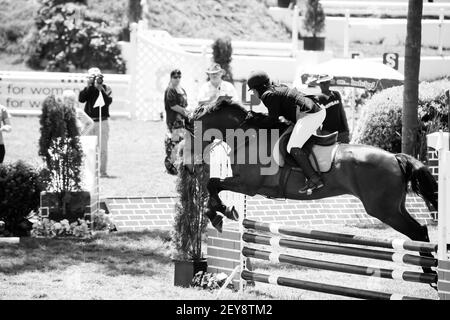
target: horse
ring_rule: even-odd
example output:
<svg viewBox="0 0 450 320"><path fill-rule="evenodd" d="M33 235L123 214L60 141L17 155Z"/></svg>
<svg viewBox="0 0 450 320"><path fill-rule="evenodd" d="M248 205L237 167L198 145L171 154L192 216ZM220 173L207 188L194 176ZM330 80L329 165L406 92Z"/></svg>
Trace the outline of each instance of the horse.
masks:
<svg viewBox="0 0 450 320"><path fill-rule="evenodd" d="M311 200L349 194L360 199L367 213L413 240L430 242L426 225L422 225L411 216L405 205L406 196L409 191L408 184L413 191L424 199L429 207L437 209L437 183L425 165L411 156L402 153L394 154L373 146L350 144L337 144L332 159L332 167L326 172L321 173L325 186L309 194L302 194L297 191L305 180L301 170L295 166L295 162L285 163L284 167L269 175L261 174L263 168L267 168L271 165L261 163L260 159L253 164L246 160L252 155L249 139L232 150L234 155L245 147L245 163L231 163L233 176L225 179L209 178L206 184L209 197L205 214L218 231L222 232L223 216L233 220L238 220L238 214L234 208L226 207L219 197L219 191L228 190L252 196L257 194L271 198L285 198L297 200ZM248 113L243 106L235 102L224 100L214 104L197 108L191 118L188 130L191 139L187 139L183 151L187 155L197 159L199 155L194 153L196 139L202 138L201 151L205 150L217 136L225 137L232 131L241 130L245 133L251 129L268 145L274 145L269 134L262 135L259 127L245 123ZM191 174L195 174L195 164L184 161L184 166ZM284 133L289 126L280 122L279 126L273 129ZM419 253L424 256L432 256L428 253ZM203 136L209 131L208 138ZM201 159L203 165L209 165ZM193 129L194 122L198 126ZM423 270L431 273L431 269Z"/></svg>

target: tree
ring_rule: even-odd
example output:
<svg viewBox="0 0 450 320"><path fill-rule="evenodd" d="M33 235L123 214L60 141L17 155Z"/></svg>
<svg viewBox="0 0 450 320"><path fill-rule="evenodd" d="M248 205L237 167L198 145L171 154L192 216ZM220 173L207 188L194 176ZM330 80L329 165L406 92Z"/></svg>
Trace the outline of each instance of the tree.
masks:
<svg viewBox="0 0 450 320"><path fill-rule="evenodd" d="M120 73L125 72L125 63L121 56L121 49L117 41L118 29L100 13L92 11L85 5L71 2L63 3L59 0L42 0L35 19L35 27L32 31L27 42L27 56L26 61L27 65L34 69L44 69L48 71L70 72L79 69L87 69L94 65L104 70L113 70Z"/></svg>
<svg viewBox="0 0 450 320"><path fill-rule="evenodd" d="M303 24L306 31L311 34L314 38L324 30L325 26L325 14L319 0L307 0L305 4L306 8L305 9L305 14Z"/></svg>
<svg viewBox="0 0 450 320"><path fill-rule="evenodd" d="M39 154L42 158L45 164L47 169L50 191L57 193L60 206L65 214L65 204L68 193L81 190L81 170L83 153L79 137L79 131L76 125L76 114L73 108L64 104L61 100L57 100L53 95L46 98L43 103L42 112L40 119L40 129L41 135L39 139Z"/></svg>
<svg viewBox="0 0 450 320"><path fill-rule="evenodd" d="M407 20L407 31L405 47L404 84L403 100L402 127L402 152L414 156L416 152L415 148L416 146L419 125L418 120L418 93L421 47L421 23L423 7L423 0L409 0Z"/></svg>
<svg viewBox="0 0 450 320"><path fill-rule="evenodd" d="M207 205L208 195L206 184L208 179L208 175L203 166L199 165L196 168L196 175L191 175L184 166L180 166L177 184L177 190L180 197L179 203L175 206L176 212L175 214L172 235L173 242L178 254L178 258L185 260L199 261L203 258L202 247L202 238L207 226L207 219L205 219L204 212Z"/></svg>
<svg viewBox="0 0 450 320"><path fill-rule="evenodd" d="M139 22L139 21L142 17L142 11L141 0L128 0L128 20L129 24L133 22Z"/></svg>
<svg viewBox="0 0 450 320"><path fill-rule="evenodd" d="M231 38L227 36L221 37L216 39L212 45L213 53L213 58L214 62L218 63L224 71L223 80L229 81L229 82L233 83L233 77L231 69L231 65L233 49L232 48Z"/></svg>

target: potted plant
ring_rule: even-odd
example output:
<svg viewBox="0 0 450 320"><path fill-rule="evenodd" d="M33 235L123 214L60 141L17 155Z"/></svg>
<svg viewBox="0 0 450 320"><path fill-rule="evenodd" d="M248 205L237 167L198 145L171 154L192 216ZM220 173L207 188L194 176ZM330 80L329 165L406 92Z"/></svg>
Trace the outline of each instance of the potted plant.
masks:
<svg viewBox="0 0 450 320"><path fill-rule="evenodd" d="M207 268L207 263L202 251L202 239L206 229L207 221L204 216L208 195L205 185L205 181L208 177L201 165L196 166L195 175L191 175L183 166L180 166L177 184L177 191L179 194L179 203L176 204L176 210L173 235L172 238L177 253L173 260L175 265L174 283L176 286L189 287L195 274L200 271L206 272Z"/></svg>
<svg viewBox="0 0 450 320"><path fill-rule="evenodd" d="M304 49L305 50L323 51L325 48L325 38L317 36L325 29L325 14L319 0L307 0L305 4L306 5L303 23L304 28L310 36L306 37L303 37Z"/></svg>
<svg viewBox="0 0 450 320"><path fill-rule="evenodd" d="M289 8L290 4L294 2L296 0L277 0L277 3L278 7L283 8Z"/></svg>
<svg viewBox="0 0 450 320"><path fill-rule="evenodd" d="M60 99L56 100L54 96L49 96L44 100L40 120L40 127L41 135L39 141L39 154L43 159L46 168L48 184L47 191L41 192L41 215L46 216L50 219L57 221L66 219L70 222L73 222L80 218L84 218L85 214L90 214L90 193L81 190L81 168L83 155L76 120L75 110L70 106L65 105Z"/></svg>

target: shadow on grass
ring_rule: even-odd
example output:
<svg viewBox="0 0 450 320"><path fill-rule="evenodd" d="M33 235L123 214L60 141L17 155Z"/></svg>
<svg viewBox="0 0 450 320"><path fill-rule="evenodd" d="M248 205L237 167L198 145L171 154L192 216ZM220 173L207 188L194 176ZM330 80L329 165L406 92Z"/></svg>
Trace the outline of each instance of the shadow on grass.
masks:
<svg viewBox="0 0 450 320"><path fill-rule="evenodd" d="M170 252L170 231L149 231L147 232L133 232L106 234L97 235L90 239L63 238L57 239L33 238L22 238L19 245L0 245L0 272L8 275L36 271L42 271L63 270L71 266L84 263L92 264L103 269L102 273L113 276L121 275L152 276L163 272L164 267L171 263Z"/></svg>

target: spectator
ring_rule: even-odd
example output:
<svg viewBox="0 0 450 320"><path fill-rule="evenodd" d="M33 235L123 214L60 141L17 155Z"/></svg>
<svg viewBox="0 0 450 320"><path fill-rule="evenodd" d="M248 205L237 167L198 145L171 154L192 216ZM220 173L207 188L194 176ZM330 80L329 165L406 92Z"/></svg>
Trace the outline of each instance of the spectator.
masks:
<svg viewBox="0 0 450 320"><path fill-rule="evenodd" d="M178 147L184 135L185 119L188 115L186 108L188 104L186 91L180 86L181 76L181 70L175 69L170 74L170 82L164 94L164 100L166 115L166 122L169 132L166 136L165 141L165 146L166 156L164 162L166 169L169 174L176 175L178 172L175 164L177 160Z"/></svg>
<svg viewBox="0 0 450 320"><path fill-rule="evenodd" d="M100 69L94 67L88 70L87 81L87 85L79 94L79 102L86 104L84 110L89 117L94 121L93 134L99 137L101 146L100 155L100 173L101 177L108 177L107 170L107 157L109 134L109 124L108 120L110 116L109 111L109 107L112 102L112 93L111 88L103 83L103 76ZM99 135L101 129L101 138ZM101 128L100 127L99 123L101 123Z"/></svg>
<svg viewBox="0 0 450 320"><path fill-rule="evenodd" d="M207 70L206 72L209 78L209 81L202 85L199 91L198 97L198 101L199 105L209 104L221 99L230 99L238 102L238 98L236 90L233 84L228 82L221 79L224 74L223 70L218 63L213 63Z"/></svg>
<svg viewBox="0 0 450 320"><path fill-rule="evenodd" d="M76 98L75 92L72 90L64 90L62 94L63 103L70 107L74 108L76 115L76 124L79 130L80 135L89 135L94 126L94 122L78 105Z"/></svg>
<svg viewBox="0 0 450 320"><path fill-rule="evenodd" d="M328 75L322 75L315 81L319 85L322 93L318 96L318 100L321 105L323 105L326 110L326 117L323 122L322 129L322 134L329 134L338 131L338 141L342 143L349 143L349 129L347 119L344 108L343 109L342 99L338 91L334 91L330 90L330 81L334 78Z"/></svg>
<svg viewBox="0 0 450 320"><path fill-rule="evenodd" d="M180 84L181 80L181 71L177 69L170 72L170 81L168 86L165 91L164 96L164 100L166 115L166 123L168 128L171 133L175 125L178 127L183 126L184 118L187 117L187 113L186 108L188 104L186 91L182 88Z"/></svg>
<svg viewBox="0 0 450 320"><path fill-rule="evenodd" d="M11 127L10 116L8 111L6 107L0 104L0 164L4 162L3 161L5 156L5 147L2 133L5 132L11 132L12 128Z"/></svg>

